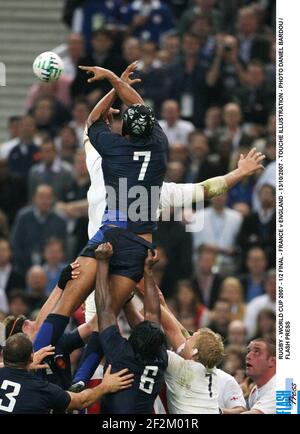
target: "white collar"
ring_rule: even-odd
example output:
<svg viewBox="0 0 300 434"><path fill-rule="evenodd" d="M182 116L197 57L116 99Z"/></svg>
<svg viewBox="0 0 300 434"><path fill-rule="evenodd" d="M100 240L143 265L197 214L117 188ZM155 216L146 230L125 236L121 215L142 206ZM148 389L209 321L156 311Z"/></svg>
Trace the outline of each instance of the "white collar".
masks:
<svg viewBox="0 0 300 434"><path fill-rule="evenodd" d="M141 7L143 2L141 1L143 0L134 0L132 4L132 9L135 10L140 10ZM161 5L161 2L158 0L152 0L151 5L152 9L160 9Z"/></svg>

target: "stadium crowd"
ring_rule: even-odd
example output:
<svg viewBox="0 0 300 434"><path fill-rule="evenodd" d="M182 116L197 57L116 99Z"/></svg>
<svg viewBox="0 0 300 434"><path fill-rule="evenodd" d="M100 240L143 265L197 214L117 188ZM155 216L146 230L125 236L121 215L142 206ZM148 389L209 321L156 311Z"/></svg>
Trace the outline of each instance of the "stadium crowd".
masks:
<svg viewBox="0 0 300 434"><path fill-rule="evenodd" d="M165 297L168 307L187 330L194 332L201 327L207 327L223 336L225 355L221 368L234 377L241 386L246 400L252 386L246 374L246 353L249 342L256 338L275 339L276 280L275 265L275 38L274 34L275 0L234 0L230 1L204 0L150 1L144 0L74 1L66 0L62 17L70 30L66 43L64 76L56 82L34 84L28 92L23 116L14 116L8 119L8 140L0 146L0 322L10 315L16 318L22 314L34 321L55 286L64 267L74 259L87 242L88 209L87 194L90 184L83 145L83 137L86 121L92 107L111 88L105 80L88 84L85 72L78 69L77 65L98 65L113 71L118 75L133 61L139 60L135 77L142 79L135 87L148 105L152 107L169 141L166 181L178 183L194 183L227 173L235 167L240 156L254 147L265 154L265 170L240 182L224 195L205 202L203 229L199 232L186 232L185 223L174 220L159 222L155 237L160 259L153 270L155 280ZM75 313L69 325L70 330L84 323L84 313L81 307ZM113 131L121 133L121 117L115 116L112 126ZM73 371L78 364L81 350L75 350L71 357Z"/></svg>

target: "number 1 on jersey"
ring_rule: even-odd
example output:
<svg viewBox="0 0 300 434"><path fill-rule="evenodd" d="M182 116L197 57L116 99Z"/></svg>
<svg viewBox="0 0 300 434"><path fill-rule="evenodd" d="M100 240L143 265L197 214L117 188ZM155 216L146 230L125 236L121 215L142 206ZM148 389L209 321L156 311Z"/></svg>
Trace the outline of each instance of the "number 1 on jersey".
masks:
<svg viewBox="0 0 300 434"><path fill-rule="evenodd" d="M133 158L136 162L137 161L141 158L139 157L144 157L144 161L143 161L141 169L139 175L138 180L140 181L144 180L147 168L150 161L151 155L151 151L135 151L134 154Z"/></svg>

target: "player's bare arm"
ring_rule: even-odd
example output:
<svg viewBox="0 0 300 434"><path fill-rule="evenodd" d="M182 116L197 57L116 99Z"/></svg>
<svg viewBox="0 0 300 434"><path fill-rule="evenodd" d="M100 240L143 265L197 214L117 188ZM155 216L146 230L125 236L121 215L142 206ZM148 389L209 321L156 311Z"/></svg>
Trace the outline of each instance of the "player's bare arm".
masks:
<svg viewBox="0 0 300 434"><path fill-rule="evenodd" d="M116 317L112 309L111 298L109 284L109 260L113 253L112 245L109 243L104 243L99 245L95 251L95 257L98 262L97 267L96 281L95 292L95 301L97 312L98 320L99 332L112 325L116 325Z"/></svg>
<svg viewBox="0 0 300 434"><path fill-rule="evenodd" d="M204 188L204 198L209 199L223 194L229 190L246 177L250 176L259 171L265 168L262 163L265 157L261 152L257 152L256 148L252 148L246 156L241 153L237 169L234 170L223 176L214 177L195 185L194 200L196 200L197 194L197 188L202 189Z"/></svg>
<svg viewBox="0 0 300 434"><path fill-rule="evenodd" d="M100 119L105 120L111 113L115 114L119 112L119 110L111 109L112 104L114 103L117 97L117 93L114 87L110 92L101 99L93 109L88 118L87 123L88 128L96 121ZM137 66L137 62L132 62L121 75L121 79L125 82L130 86L140 82L140 79L132 79L131 76L135 70ZM91 67L79 66L80 69L85 70L89 73L94 73L95 75L94 69L99 67ZM88 82L93 82L96 75L88 80Z"/></svg>
<svg viewBox="0 0 300 434"><path fill-rule="evenodd" d="M159 297L157 292L152 270L156 262L158 262L157 251L152 252L151 250L148 250L148 255L145 260L144 271L144 285L145 289L144 294L144 314L145 320L153 321L159 324L161 323L161 319L160 304Z"/></svg>
<svg viewBox="0 0 300 434"><path fill-rule="evenodd" d="M140 95L126 82L111 71L104 68L99 67L95 66L94 67L86 66L80 66L80 70L81 69L94 74L94 76L88 79L89 83L100 80L107 79L111 84L114 88L117 94L125 105L140 104L144 104L144 102ZM112 96L115 97L115 95Z"/></svg>
<svg viewBox="0 0 300 434"><path fill-rule="evenodd" d="M131 387L133 380L134 374L128 374L128 369L124 369L114 374L111 374L111 365L109 365L105 373L103 380L101 384L91 389L86 389L79 393L68 392L71 398L68 410L84 409L90 406L100 399L104 395L108 393L114 393L120 390L126 389Z"/></svg>

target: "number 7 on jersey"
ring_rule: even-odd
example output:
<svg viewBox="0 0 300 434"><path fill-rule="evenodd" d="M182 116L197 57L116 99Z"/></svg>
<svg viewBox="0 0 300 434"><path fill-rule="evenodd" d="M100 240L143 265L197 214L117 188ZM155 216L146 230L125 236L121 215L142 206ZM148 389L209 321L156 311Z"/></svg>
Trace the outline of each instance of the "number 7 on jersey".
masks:
<svg viewBox="0 0 300 434"><path fill-rule="evenodd" d="M137 161L141 158L139 157L144 157L144 160L142 164L138 179L140 181L144 180L147 168L150 161L151 155L151 151L135 151L134 153L133 160Z"/></svg>

